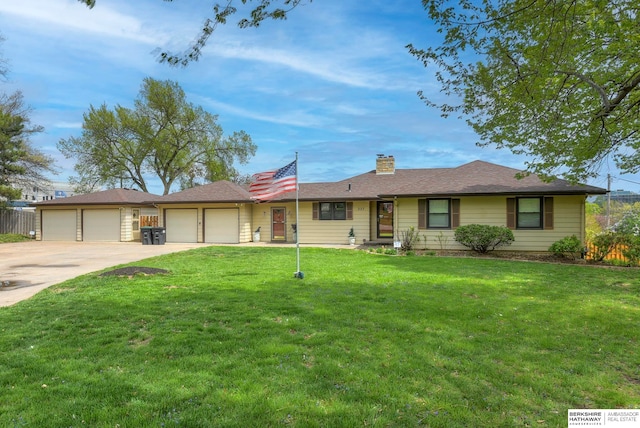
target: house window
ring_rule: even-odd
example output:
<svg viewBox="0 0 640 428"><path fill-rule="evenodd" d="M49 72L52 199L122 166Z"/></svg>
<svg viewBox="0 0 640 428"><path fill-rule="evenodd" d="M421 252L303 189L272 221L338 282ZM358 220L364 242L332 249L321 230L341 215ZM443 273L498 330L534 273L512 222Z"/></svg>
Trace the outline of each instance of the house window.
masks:
<svg viewBox="0 0 640 428"><path fill-rule="evenodd" d="M319 205L319 220L346 220L346 202L320 202Z"/></svg>
<svg viewBox="0 0 640 428"><path fill-rule="evenodd" d="M140 225L140 210L139 208L136 208L132 209L132 230L135 231L139 231Z"/></svg>
<svg viewBox="0 0 640 428"><path fill-rule="evenodd" d="M506 198L507 206L507 227L511 229L537 229L554 230L554 197L528 197Z"/></svg>
<svg viewBox="0 0 640 428"><path fill-rule="evenodd" d="M543 216L542 207L542 198L538 197L524 197L522 198L517 198L516 203L517 207L516 212L517 217L516 220L517 229L541 229Z"/></svg>
<svg viewBox="0 0 640 428"><path fill-rule="evenodd" d="M312 212L313 220L353 220L353 202L317 202L313 204Z"/></svg>
<svg viewBox="0 0 640 428"><path fill-rule="evenodd" d="M437 199L418 199L418 229L456 229L460 224L460 199L435 198Z"/></svg>
<svg viewBox="0 0 640 428"><path fill-rule="evenodd" d="M427 228L444 229L449 229L451 226L451 204L449 199L429 199L427 202Z"/></svg>

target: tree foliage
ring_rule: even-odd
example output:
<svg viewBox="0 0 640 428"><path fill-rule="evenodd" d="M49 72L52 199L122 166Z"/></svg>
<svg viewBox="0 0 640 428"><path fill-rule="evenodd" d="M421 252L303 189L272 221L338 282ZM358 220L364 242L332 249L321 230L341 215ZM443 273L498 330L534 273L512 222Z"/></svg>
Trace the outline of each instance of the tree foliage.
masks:
<svg viewBox="0 0 640 428"><path fill-rule="evenodd" d="M200 58L202 50L218 25L224 25L234 15L239 11L232 0L226 0L224 4L214 3L212 9L213 15L205 20L196 39L184 53L174 53L167 51L161 51L159 55L159 61L175 66L186 66L191 62L196 61ZM286 20L288 14L300 4L311 3L313 0L240 0L235 2L243 5L250 4L255 5L250 8L247 15L238 20L237 24L240 28L259 27L262 22L267 19L278 20ZM91 8L95 6L97 0L77 0ZM170 2L174 0L163 0Z"/></svg>
<svg viewBox="0 0 640 428"><path fill-rule="evenodd" d="M409 51L429 67L433 66L446 102L437 101L435 94L419 93L429 106L439 106L444 116L459 112L480 136L480 146L492 145L528 156L527 170L544 176L561 175L575 182L595 175L604 159L613 158L622 172L633 173L640 170L640 64L636 47L640 44L640 4L635 0L593 0L571 1L533 0L491 0L480 2L472 0L422 0L426 10L444 36L442 44L425 48L408 45Z"/></svg>
<svg viewBox="0 0 640 428"><path fill-rule="evenodd" d="M237 177L238 173L233 166L234 160L245 164L257 149L244 130L225 137L216 117L200 107L187 102L185 93L175 81L160 81L146 77L132 109L117 105L113 110L104 105L97 107L91 106L84 116L82 136L60 140L58 149L68 158L76 158L75 170L79 176L73 180L81 190L92 190L98 185L115 186L124 184L148 191L148 181L151 176L159 179L163 186L163 193L168 194L173 184L181 184L182 188L191 187L203 180L211 181Z"/></svg>
<svg viewBox="0 0 640 428"><path fill-rule="evenodd" d="M42 127L30 123L30 109L25 106L22 93L18 91L10 95L0 94L0 199L5 200L19 199L22 188L30 188L35 185L41 186L49 181L46 175L56 172L51 157L32 147L30 140L31 135L44 131Z"/></svg>

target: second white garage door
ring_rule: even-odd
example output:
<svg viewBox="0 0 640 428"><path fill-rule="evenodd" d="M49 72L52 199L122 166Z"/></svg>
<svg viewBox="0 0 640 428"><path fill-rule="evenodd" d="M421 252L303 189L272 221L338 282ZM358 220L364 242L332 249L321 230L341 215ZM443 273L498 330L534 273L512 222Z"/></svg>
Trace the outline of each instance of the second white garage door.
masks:
<svg viewBox="0 0 640 428"><path fill-rule="evenodd" d="M197 226L197 209L167 209L165 212L166 242L191 243L197 242L197 237L198 231Z"/></svg>
<svg viewBox="0 0 640 428"><path fill-rule="evenodd" d="M206 243L239 243L239 230L238 209L206 209L204 214L205 218L205 222L204 239Z"/></svg>
<svg viewBox="0 0 640 428"><path fill-rule="evenodd" d="M83 210L83 241L92 242L104 241L107 242L120 242L121 228L120 209L97 209L95 210Z"/></svg>

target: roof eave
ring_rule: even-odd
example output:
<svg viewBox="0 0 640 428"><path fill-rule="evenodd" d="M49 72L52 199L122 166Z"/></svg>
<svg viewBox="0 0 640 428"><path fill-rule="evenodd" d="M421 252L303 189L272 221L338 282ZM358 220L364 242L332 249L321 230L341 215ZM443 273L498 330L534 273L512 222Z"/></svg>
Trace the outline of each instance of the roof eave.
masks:
<svg viewBox="0 0 640 428"><path fill-rule="evenodd" d="M606 194L606 191L559 191L537 190L523 190L504 192L481 192L477 193L471 192L449 192L427 193L397 194L383 194L379 195L379 198L392 198L396 197L407 198L432 197L461 196L498 196L502 195L507 196L530 195L561 195L565 196L574 195L589 195Z"/></svg>
<svg viewBox="0 0 640 428"><path fill-rule="evenodd" d="M213 200L209 199L207 200L193 200L171 201L156 201L152 204L157 205L166 205L189 204L208 204L227 203L246 204L255 202L252 200L239 200L235 199L225 200Z"/></svg>

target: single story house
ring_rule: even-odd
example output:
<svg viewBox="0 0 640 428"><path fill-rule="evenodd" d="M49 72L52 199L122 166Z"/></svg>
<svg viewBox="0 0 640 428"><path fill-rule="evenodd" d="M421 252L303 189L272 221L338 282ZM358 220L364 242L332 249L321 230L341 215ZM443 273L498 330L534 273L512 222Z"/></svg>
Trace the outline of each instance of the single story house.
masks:
<svg viewBox="0 0 640 428"><path fill-rule="evenodd" d="M588 195L606 194L606 189L584 185L575 185L563 180L545 182L533 175L517 179L518 170L482 161L475 161L453 168L396 169L394 156L378 156L374 170L336 182L299 183L298 202L299 215L296 216L296 192L287 193L267 203L255 203L246 188L225 180L160 197L151 195L136 206L140 209L157 210L158 225L166 228L166 242L244 243L253 240L255 230L260 229L260 241L294 243L298 232L301 244L347 244L349 231L353 228L358 243L376 243L390 245L412 226L419 232L422 246L433 249L465 249L454 241L454 229L461 225L476 223L505 226L514 230L515 242L507 249L522 251L546 251L552 243L566 236L574 235L585 241L585 202ZM51 209L56 201L48 201L35 205L43 211ZM86 204L77 206L76 219L90 209ZM75 240L85 240L86 227L81 234L77 223ZM120 241L136 239L133 235L122 232ZM47 239L46 228L38 231L38 239ZM128 216L121 215L121 229L125 230ZM118 205L124 212L134 206ZM101 209L115 208L109 204L101 205Z"/></svg>

